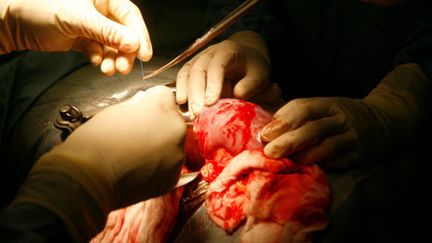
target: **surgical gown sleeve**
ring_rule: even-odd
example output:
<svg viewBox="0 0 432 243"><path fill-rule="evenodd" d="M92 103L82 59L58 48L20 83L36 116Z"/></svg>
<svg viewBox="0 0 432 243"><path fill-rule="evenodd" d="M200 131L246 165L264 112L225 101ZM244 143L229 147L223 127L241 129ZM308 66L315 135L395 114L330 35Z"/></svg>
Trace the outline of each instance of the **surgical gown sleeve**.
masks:
<svg viewBox="0 0 432 243"><path fill-rule="evenodd" d="M430 4L428 10L425 15L418 23L406 40L403 46L399 51L396 56L395 61L395 65L407 63L417 63L423 70L427 75L430 81L432 78L432 4Z"/></svg>
<svg viewBox="0 0 432 243"><path fill-rule="evenodd" d="M30 204L21 204L6 208L0 215L0 242L80 242L73 236L72 236L64 226L61 220L48 210L39 206Z"/></svg>

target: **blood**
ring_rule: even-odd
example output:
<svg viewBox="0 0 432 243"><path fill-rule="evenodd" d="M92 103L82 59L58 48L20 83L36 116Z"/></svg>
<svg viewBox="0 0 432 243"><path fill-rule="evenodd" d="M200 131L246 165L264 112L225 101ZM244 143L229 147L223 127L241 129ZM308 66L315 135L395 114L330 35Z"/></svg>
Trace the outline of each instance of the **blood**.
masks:
<svg viewBox="0 0 432 243"><path fill-rule="evenodd" d="M223 99L201 113L194 123L194 129L188 129L185 145L186 163L181 173L200 169L203 179L210 183L209 189L206 195L205 207L211 220L230 234L242 227L240 242L309 242L312 233L324 228L327 223L327 210L329 203L329 188L325 175L318 166L297 164L288 158L272 159L265 156L263 152L263 146L257 137L259 131L272 120L271 114L255 104L235 99ZM105 229L92 239L91 242L167 242L174 226L179 212L179 205L183 189L179 188L165 195L147 200L131 206L111 212L108 217Z"/></svg>
<svg viewBox="0 0 432 243"><path fill-rule="evenodd" d="M206 161L203 174L206 174L206 180L210 181L216 177L227 164L227 160L245 150L246 149L262 149L263 145L258 141L257 137L258 131L262 129L266 124L272 120L272 116L262 108L252 103L236 99L223 99L201 113L194 123L194 128L193 132L197 139L200 153ZM216 174L208 174L209 170ZM209 162L212 166L208 166Z"/></svg>
<svg viewBox="0 0 432 243"><path fill-rule="evenodd" d="M272 159L265 156L263 152L263 146L257 138L259 131L272 120L272 116L260 107L252 103L234 99L223 99L204 111L195 121L193 131L197 138L200 152L205 161L201 171L203 178L209 182L210 186L205 204L210 218L217 225L230 234L246 222L241 238L246 242L256 241L256 235L262 236L270 242L307 242L313 232L323 229L327 223L327 210L329 203L329 187L325 175L318 166L297 164L288 158Z"/></svg>

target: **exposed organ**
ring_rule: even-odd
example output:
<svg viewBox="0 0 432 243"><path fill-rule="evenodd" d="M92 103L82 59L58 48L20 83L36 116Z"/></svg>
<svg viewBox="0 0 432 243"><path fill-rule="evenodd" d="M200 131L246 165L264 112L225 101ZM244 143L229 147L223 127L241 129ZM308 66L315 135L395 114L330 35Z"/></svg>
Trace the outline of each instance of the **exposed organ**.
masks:
<svg viewBox="0 0 432 243"><path fill-rule="evenodd" d="M235 99L224 99L202 112L195 121L193 134L189 132L186 144L188 163L200 167L203 178L210 183L205 203L210 219L218 226L231 233L243 225L241 237L241 242L309 242L312 233L325 227L327 222L327 210L329 203L329 188L324 173L315 165L309 166L297 164L287 158L275 160L266 157L263 153L263 146L258 140L258 131L273 118L270 114L255 104ZM166 195L112 212L109 216L105 229L91 241L95 242L165 242L169 239L179 211L179 202L183 190L176 190Z"/></svg>
<svg viewBox="0 0 432 243"><path fill-rule="evenodd" d="M201 170L204 179L211 183L205 204L210 218L219 226L223 228L229 233L246 222L240 239L245 242L310 242L312 232L323 229L327 223L327 210L329 203L329 187L324 173L315 165L310 166L297 164L287 158L275 160L267 158L263 153L263 146L258 140L258 132L263 126L271 121L271 116L261 108L251 103L234 99L223 99L213 106L204 111L195 122L195 131L200 149L205 160L205 164Z"/></svg>

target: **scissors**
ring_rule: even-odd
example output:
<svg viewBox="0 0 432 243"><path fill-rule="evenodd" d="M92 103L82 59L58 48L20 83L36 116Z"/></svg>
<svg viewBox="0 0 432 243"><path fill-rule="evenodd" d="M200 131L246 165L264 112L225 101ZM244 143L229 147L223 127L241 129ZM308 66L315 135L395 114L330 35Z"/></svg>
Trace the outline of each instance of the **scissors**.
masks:
<svg viewBox="0 0 432 243"><path fill-rule="evenodd" d="M183 186L193 181L200 173L201 172L193 172L189 173L181 174L179 179L175 187L176 188Z"/></svg>
<svg viewBox="0 0 432 243"><path fill-rule="evenodd" d="M143 80L148 79L157 75L181 62L193 54L209 42L219 35L230 26L252 7L260 0L246 0L239 6L212 27L200 37L191 45L168 63L156 70L146 75L142 78Z"/></svg>

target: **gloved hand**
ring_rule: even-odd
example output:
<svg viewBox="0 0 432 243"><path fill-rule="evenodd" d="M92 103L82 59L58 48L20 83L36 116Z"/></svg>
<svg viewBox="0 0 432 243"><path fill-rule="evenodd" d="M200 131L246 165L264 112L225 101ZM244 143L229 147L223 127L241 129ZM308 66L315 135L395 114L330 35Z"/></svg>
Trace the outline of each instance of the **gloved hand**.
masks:
<svg viewBox="0 0 432 243"><path fill-rule="evenodd" d="M431 84L421 69L415 64L405 64L397 67L385 77L377 87L365 99L355 99L334 97L330 98L309 98L292 100L274 114L274 120L261 130L261 140L269 143L264 146L264 151L267 156L274 158L288 156L299 162L308 164L319 163L325 167L336 169L346 169L360 162L371 163L384 159L399 148L413 139L423 124L427 113L431 112L430 107L432 96Z"/></svg>
<svg viewBox="0 0 432 243"><path fill-rule="evenodd" d="M265 91L279 93L280 98L280 91L276 85L270 86L270 61L267 48L261 36L256 33L249 31L243 31L233 35L228 39L219 43L209 47L194 57L183 66L178 73L176 85L177 94L176 92L177 103L182 104L188 103L189 108L195 115L199 114L206 104L208 106L215 103L221 96L228 97L234 97L242 99L250 99ZM275 97L275 95L267 96L268 97Z"/></svg>
<svg viewBox="0 0 432 243"><path fill-rule="evenodd" d="M172 91L165 87L155 87L146 91L144 97L132 99L123 103L111 106L100 112L73 132L63 143L55 147L39 159L34 166L19 192L13 204L32 203L47 208L63 220L68 228L84 242L97 233L103 228L107 214L112 210L132 204L145 199L163 194L169 191L177 182L183 161L183 146L186 126L182 117L178 111Z"/></svg>
<svg viewBox="0 0 432 243"><path fill-rule="evenodd" d="M94 66L101 65L102 72L108 75L112 75L117 71L124 75L130 72L136 56L143 61L148 61L152 56L152 48L147 28L139 10L130 0L41 0L31 4L26 0L5 0L0 2L0 54L23 50L50 51L66 51L71 50L80 51L86 55Z"/></svg>

